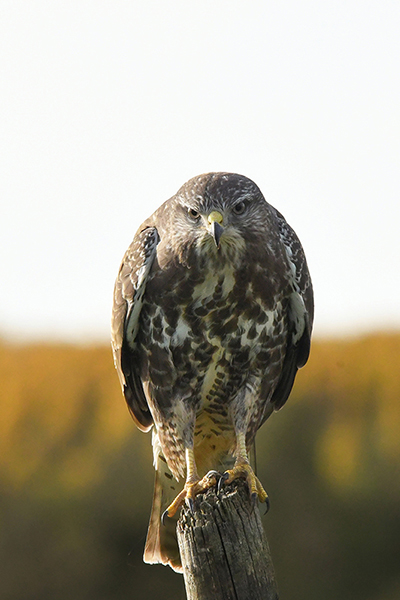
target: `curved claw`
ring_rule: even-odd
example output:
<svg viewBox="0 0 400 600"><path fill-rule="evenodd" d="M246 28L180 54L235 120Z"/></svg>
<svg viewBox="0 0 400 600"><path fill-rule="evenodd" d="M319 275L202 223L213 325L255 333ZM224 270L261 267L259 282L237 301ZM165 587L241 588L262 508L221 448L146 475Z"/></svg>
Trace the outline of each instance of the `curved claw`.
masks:
<svg viewBox="0 0 400 600"><path fill-rule="evenodd" d="M218 482L221 477L221 473L215 470L211 470L206 474L205 478L211 480L215 479Z"/></svg>
<svg viewBox="0 0 400 600"><path fill-rule="evenodd" d="M166 509L162 514L161 518L161 522L163 526L166 526L166 518L169 518L168 509Z"/></svg>
<svg viewBox="0 0 400 600"><path fill-rule="evenodd" d="M229 478L229 473L226 472L222 474L218 482L217 492L220 493L224 484Z"/></svg>
<svg viewBox="0 0 400 600"><path fill-rule="evenodd" d="M189 509L192 514L194 513L194 501L192 497L186 497L186 503Z"/></svg>
<svg viewBox="0 0 400 600"><path fill-rule="evenodd" d="M253 511L255 507L258 499L258 494L255 492L251 494L251 505ZM266 515L268 512L270 508L270 501L268 496L267 496L264 502L265 502L265 510L263 514Z"/></svg>
<svg viewBox="0 0 400 600"><path fill-rule="evenodd" d="M265 515L267 514L270 508L270 501L268 496L265 500L266 508L264 514Z"/></svg>

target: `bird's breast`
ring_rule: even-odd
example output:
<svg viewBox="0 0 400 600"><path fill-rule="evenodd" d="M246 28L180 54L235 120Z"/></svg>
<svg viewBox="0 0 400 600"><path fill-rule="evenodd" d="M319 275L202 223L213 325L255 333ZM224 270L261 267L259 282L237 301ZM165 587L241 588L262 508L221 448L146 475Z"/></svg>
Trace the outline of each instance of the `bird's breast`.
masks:
<svg viewBox="0 0 400 600"><path fill-rule="evenodd" d="M248 267L238 270L226 265L218 271L187 270L178 272L162 284L158 281L148 283L141 316L139 342L142 379L149 383L149 402L164 414L167 422L180 411L194 411L196 415L194 444L200 454L224 454L232 448L234 436L231 406L239 390L252 378L256 388L268 374L272 364L275 375L280 371L285 345L285 304L282 296L274 291L264 298L256 271ZM256 401L253 410L258 410Z"/></svg>
<svg viewBox="0 0 400 600"><path fill-rule="evenodd" d="M270 289L263 290L260 274L251 264L238 269L227 261L217 270L195 268L189 269L181 269L164 277L162 273L157 277L149 281L142 311L140 327L143 344L156 344L171 354L172 363L178 368L177 359L182 358L186 363L190 351L191 359L204 374L203 388L206 390L211 379L211 365L228 360L246 367L256 352L268 344L268 339L279 334L284 325L285 302L280 290L275 290L268 284ZM184 358L179 349L184 349Z"/></svg>

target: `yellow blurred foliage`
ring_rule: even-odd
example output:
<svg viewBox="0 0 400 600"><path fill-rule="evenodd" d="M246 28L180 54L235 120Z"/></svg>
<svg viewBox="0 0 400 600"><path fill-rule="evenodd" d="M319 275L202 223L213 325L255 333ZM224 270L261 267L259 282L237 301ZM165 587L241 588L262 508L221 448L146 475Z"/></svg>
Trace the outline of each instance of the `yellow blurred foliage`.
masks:
<svg viewBox="0 0 400 600"><path fill-rule="evenodd" d="M34 345L18 346L3 343L0 347L0 375L2 402L2 415L0 427L0 474L10 485L18 487L26 483L34 472L45 470L55 461L63 461L57 470L60 485L78 487L90 485L102 477L102 460L136 431L128 415L120 390L109 347L83 347L68 345ZM289 403L299 401L308 404L310 413L321 405L328 412L321 425L315 451L315 467L329 484L339 489L353 485L362 471L360 466L366 459L367 454L373 451L378 459L390 464L400 460L400 335L378 334L357 339L321 341L314 342L309 363L299 374ZM68 453L63 451L68 444Z"/></svg>
<svg viewBox="0 0 400 600"><path fill-rule="evenodd" d="M329 481L334 487L343 488L352 486L357 473L357 468L360 464L361 458L361 434L360 427L356 428L349 423L337 421L330 424L322 434L316 449L316 457L317 467L321 475Z"/></svg>
<svg viewBox="0 0 400 600"><path fill-rule="evenodd" d="M0 472L14 487L24 484L34 472L51 464L68 444L69 452L59 472L66 485L71 485L75 482L88 483L99 475L102 454L120 445L133 428L126 410L115 373L110 349L106 347L80 347L65 345L44 345L16 346L3 344L0 348L0 378L2 393L2 417L0 427ZM78 438L82 429L82 439Z"/></svg>
<svg viewBox="0 0 400 600"><path fill-rule="evenodd" d="M400 470L393 467L400 462L400 334L377 334L355 339L323 341L314 342L309 363L299 375L293 397L301 397L302 403L310 397L315 407L321 403L327 403L328 416L320 431L319 440L315 450L315 462L320 473L334 488L352 487L365 476L365 465L372 469L372 463L385 465L388 469L393 468L394 477L400 482Z"/></svg>
<svg viewBox="0 0 400 600"><path fill-rule="evenodd" d="M0 564L0 596L6 600L99 599L183 598L182 581L173 571L142 564L142 554L151 500L153 472L149 436L138 432L126 408L108 346L86 347L61 344L12 345L0 343L0 391L1 396L0 447L0 523L2 538ZM400 334L376 334L357 339L314 341L309 364L300 371L287 405L264 425L259 433L257 459L259 475L270 493L272 509L265 518L282 596L300 599L389 600L399 597L400 475Z"/></svg>

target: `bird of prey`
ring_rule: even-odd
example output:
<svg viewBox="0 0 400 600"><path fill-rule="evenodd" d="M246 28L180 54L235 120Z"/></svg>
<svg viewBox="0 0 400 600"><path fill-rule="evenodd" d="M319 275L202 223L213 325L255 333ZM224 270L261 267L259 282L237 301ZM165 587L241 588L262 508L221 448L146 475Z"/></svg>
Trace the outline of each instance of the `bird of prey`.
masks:
<svg viewBox="0 0 400 600"><path fill-rule="evenodd" d="M215 484L222 471L219 487L240 477L247 481L251 498L266 502L267 495L250 465L249 456L257 431L273 411L281 408L289 396L297 372L308 360L313 316L313 291L305 256L298 237L281 214L266 201L257 185L246 177L231 173L207 173L189 180L140 226L122 261L115 285L112 319L112 344L115 363L124 395L135 423L144 432L153 430L155 485L153 503L144 556L144 562L168 564L178 572L181 568L175 529L179 509L185 501L191 508L196 495Z"/></svg>

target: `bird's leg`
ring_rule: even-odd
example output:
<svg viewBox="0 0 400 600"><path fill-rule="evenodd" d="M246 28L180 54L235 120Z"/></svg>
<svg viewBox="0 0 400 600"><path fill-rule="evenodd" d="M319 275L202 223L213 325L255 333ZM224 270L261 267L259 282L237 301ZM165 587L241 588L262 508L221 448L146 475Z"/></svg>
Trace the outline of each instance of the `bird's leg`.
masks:
<svg viewBox="0 0 400 600"><path fill-rule="evenodd" d="M222 476L218 484L218 491L220 491L224 483L230 483L238 478L244 478L247 483L252 501L254 503L258 497L260 502L265 502L269 506L268 496L259 480L254 473L249 461L246 446L246 434L238 431L235 454L236 458L235 463L232 469L226 471Z"/></svg>
<svg viewBox="0 0 400 600"><path fill-rule="evenodd" d="M163 514L162 519L164 522L165 517L173 517L185 501L191 510L194 511L194 499L196 495L205 491L217 483L220 475L217 471L210 471L201 479L199 478L195 461L194 452L193 448L186 448L185 453L187 472L186 480L184 488L176 497Z"/></svg>

